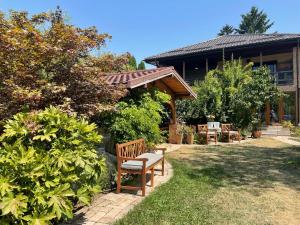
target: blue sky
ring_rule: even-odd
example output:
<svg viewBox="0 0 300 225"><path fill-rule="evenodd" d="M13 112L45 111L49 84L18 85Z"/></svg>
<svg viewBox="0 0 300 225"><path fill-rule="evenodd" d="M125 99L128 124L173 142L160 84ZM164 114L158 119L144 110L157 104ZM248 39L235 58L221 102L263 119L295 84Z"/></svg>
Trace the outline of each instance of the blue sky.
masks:
<svg viewBox="0 0 300 225"><path fill-rule="evenodd" d="M275 24L268 32L300 33L299 17L300 15L300 0L287 0L283 1L269 0L229 0L223 1L212 0L208 1L192 0L109 0L104 1L98 0L0 0L0 9L7 12L9 9L20 10L25 10L31 13L35 13L52 10L58 5L66 12L70 19L70 23L81 27L96 26L100 32L106 32L112 35L112 39L103 51L110 51L116 53L130 52L135 55L138 61L148 56L176 48L214 38L222 26L227 23L232 25L237 26L240 20L240 15L247 12L254 5L264 10Z"/></svg>

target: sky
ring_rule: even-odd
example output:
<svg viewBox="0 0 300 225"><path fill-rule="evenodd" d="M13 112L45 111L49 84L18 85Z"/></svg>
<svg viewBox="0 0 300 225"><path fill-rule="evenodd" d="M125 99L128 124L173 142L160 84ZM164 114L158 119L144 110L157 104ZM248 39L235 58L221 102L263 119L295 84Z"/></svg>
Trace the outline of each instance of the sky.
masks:
<svg viewBox="0 0 300 225"><path fill-rule="evenodd" d="M25 10L32 14L53 10L59 5L68 16L68 22L76 26L83 27L96 26L99 32L104 32L112 35L112 40L108 42L106 47L102 49L102 52L122 53L129 52L136 57L138 62L147 57L166 51L207 40L215 37L220 29L225 24L229 24L234 26L238 26L242 14L248 12L252 6L256 6L266 12L271 20L275 22L273 26L268 32L293 33L300 33L300 26L299 22L300 10L300 0L294 0L211 0L207 1L192 0L105 0L5 0L0 0L0 11L8 12L10 9L17 10Z"/></svg>

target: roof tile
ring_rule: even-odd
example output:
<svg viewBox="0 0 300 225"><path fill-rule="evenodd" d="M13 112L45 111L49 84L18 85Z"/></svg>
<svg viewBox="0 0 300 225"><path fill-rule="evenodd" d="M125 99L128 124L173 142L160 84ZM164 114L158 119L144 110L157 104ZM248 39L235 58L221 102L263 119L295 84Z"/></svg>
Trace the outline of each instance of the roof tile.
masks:
<svg viewBox="0 0 300 225"><path fill-rule="evenodd" d="M146 58L145 61L149 62L160 59L165 58L179 56L189 55L197 53L202 53L215 50L220 50L224 48L240 47L261 44L271 42L283 41L294 40L300 38L300 34L285 34L275 33L273 34L249 34L227 35L221 36L207 41L169 51L156 55Z"/></svg>

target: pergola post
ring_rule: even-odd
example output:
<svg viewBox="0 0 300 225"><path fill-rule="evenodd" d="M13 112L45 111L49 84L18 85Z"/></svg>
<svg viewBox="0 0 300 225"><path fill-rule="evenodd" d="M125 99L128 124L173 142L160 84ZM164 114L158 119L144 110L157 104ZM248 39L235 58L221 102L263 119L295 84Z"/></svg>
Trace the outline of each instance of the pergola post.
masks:
<svg viewBox="0 0 300 225"><path fill-rule="evenodd" d="M175 100L173 98L173 96L170 102L171 110L171 115L172 113L171 118L171 124L176 124L177 118L176 111L176 107Z"/></svg>

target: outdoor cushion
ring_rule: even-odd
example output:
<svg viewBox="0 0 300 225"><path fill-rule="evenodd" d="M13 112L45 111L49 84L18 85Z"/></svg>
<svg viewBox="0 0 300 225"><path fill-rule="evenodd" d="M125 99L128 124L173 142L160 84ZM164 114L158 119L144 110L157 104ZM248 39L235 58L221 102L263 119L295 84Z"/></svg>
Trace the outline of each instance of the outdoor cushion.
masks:
<svg viewBox="0 0 300 225"><path fill-rule="evenodd" d="M236 131L229 131L230 134L238 134L240 132Z"/></svg>
<svg viewBox="0 0 300 225"><path fill-rule="evenodd" d="M215 133L215 131L211 131L205 132L207 131L202 131L198 133L203 134L207 135L206 134L210 135L214 135Z"/></svg>
<svg viewBox="0 0 300 225"><path fill-rule="evenodd" d="M163 155L152 153L145 153L135 158L146 158L149 160L146 163L146 167L148 167L154 164L163 158ZM138 170L142 170L143 164L143 162L141 161L128 160L127 162L122 163L121 168L123 169Z"/></svg>

